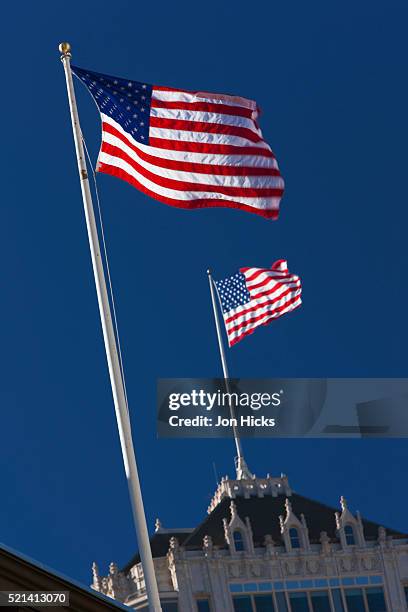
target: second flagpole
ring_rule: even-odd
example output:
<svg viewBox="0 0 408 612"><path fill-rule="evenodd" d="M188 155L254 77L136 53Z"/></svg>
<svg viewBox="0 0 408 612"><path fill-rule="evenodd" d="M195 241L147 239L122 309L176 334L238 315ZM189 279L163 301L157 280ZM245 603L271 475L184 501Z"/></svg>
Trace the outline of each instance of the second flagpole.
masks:
<svg viewBox="0 0 408 612"><path fill-rule="evenodd" d="M221 327L217 305L214 284L211 273L211 270L207 270L213 309L219 348L223 372L227 393L230 394L229 375L222 335ZM232 425L233 434L237 452L237 459L236 463L237 479L251 478L252 475L248 468L243 454L242 445L236 425ZM234 407L231 400L229 404L230 410L230 415L232 419L236 419Z"/></svg>
<svg viewBox="0 0 408 612"><path fill-rule="evenodd" d="M94 275L103 334L120 440L125 469L139 549L145 581L149 609L153 612L161 612L161 606L151 550L132 438L130 421L119 360L104 272L88 177L81 132L70 65L71 56L69 43L61 43L59 47L65 74L79 174Z"/></svg>

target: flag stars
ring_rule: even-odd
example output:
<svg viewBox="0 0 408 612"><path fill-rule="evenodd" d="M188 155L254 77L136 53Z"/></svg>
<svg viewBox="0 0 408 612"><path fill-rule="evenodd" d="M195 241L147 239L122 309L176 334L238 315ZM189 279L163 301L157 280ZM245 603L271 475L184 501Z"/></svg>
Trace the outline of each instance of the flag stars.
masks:
<svg viewBox="0 0 408 612"><path fill-rule="evenodd" d="M151 90L151 86L144 83L111 78L95 73L86 73L73 67L74 72L84 83L91 92L101 112L108 116L131 135L137 141L149 144L149 121Z"/></svg>

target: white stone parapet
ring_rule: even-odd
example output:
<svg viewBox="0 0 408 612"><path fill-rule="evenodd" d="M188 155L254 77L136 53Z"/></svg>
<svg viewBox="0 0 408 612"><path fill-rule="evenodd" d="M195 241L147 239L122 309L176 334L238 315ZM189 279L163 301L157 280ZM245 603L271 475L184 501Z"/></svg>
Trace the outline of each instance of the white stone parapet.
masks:
<svg viewBox="0 0 408 612"><path fill-rule="evenodd" d="M222 478L213 497L207 510L209 515L219 503L225 498L229 498L234 499L238 497L250 498L255 496L261 498L269 495L275 497L279 495L291 496L292 491L289 485L287 476L283 474L279 477L272 477L268 474L265 478L258 478L254 475L251 479L231 479L227 476Z"/></svg>

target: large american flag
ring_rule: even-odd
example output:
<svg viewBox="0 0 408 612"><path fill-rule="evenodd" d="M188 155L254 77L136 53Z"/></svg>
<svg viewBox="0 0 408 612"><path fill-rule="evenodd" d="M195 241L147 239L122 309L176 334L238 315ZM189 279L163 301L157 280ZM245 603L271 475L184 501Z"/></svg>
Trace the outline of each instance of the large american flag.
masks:
<svg viewBox="0 0 408 612"><path fill-rule="evenodd" d="M226 207L242 209L273 219L277 218L284 185L275 156L263 138L258 123L259 110L256 102L242 97L168 88L101 74L73 66L72 71L87 87L100 110L102 123L102 142L96 170L121 178L148 195L167 204L181 208Z"/></svg>
<svg viewBox="0 0 408 612"><path fill-rule="evenodd" d="M258 326L266 324L301 305L301 294L302 290L300 278L296 275L290 274L285 260L277 260L270 269L256 268L241 268L239 272L228 278L214 282L220 299L229 343L232 346L254 331Z"/></svg>

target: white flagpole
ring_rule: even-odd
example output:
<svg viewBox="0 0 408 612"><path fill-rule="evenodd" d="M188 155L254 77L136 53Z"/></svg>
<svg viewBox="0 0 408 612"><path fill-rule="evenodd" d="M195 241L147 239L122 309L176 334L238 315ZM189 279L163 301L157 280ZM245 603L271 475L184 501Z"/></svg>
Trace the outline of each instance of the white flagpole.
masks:
<svg viewBox="0 0 408 612"><path fill-rule="evenodd" d="M230 393L229 379L229 375L222 335L220 322L215 293L214 282L211 275L211 270L207 270L210 288L213 309L216 328L219 348L223 372L227 393ZM232 425L233 434L237 452L237 461L236 468L238 480L252 478L252 475L247 466L243 453L242 446L238 431L236 426ZM232 402L229 402L231 420L232 419L236 419L235 412Z"/></svg>
<svg viewBox="0 0 408 612"><path fill-rule="evenodd" d="M70 65L71 56L69 43L61 43L59 47L62 62L64 67L77 160L92 262L109 372L122 451L135 525L138 544L144 575L149 608L153 612L161 612L161 607L155 573L142 497L131 432L130 420L124 390L123 382L109 302L93 207L88 177L81 132Z"/></svg>

